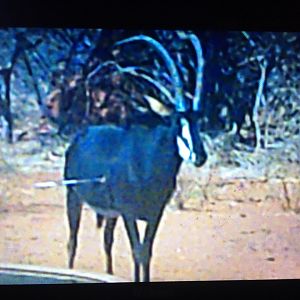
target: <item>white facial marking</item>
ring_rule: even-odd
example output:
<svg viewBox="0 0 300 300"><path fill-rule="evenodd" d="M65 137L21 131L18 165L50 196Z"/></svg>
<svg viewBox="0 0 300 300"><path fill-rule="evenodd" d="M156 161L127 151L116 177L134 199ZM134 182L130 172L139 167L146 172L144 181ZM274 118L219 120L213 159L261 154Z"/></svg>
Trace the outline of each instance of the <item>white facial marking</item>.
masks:
<svg viewBox="0 0 300 300"><path fill-rule="evenodd" d="M181 137L177 136L177 144L180 157L181 156L183 160L188 161L190 157L191 153L189 149L186 145L184 141L183 141Z"/></svg>
<svg viewBox="0 0 300 300"><path fill-rule="evenodd" d="M182 118L181 117L180 121L182 128L182 137L186 139L188 144L189 145L187 145L191 152L193 152L193 147L192 138L191 136L189 124L186 119Z"/></svg>
<svg viewBox="0 0 300 300"><path fill-rule="evenodd" d="M191 162L195 163L196 159L196 155L193 151L193 153L191 153L191 157L190 158Z"/></svg>
<svg viewBox="0 0 300 300"><path fill-rule="evenodd" d="M187 120L183 118L180 119L181 127L181 136L177 136L177 143L179 154L183 159L183 160L188 161L195 162L196 158L196 154L193 151L193 145L189 124Z"/></svg>

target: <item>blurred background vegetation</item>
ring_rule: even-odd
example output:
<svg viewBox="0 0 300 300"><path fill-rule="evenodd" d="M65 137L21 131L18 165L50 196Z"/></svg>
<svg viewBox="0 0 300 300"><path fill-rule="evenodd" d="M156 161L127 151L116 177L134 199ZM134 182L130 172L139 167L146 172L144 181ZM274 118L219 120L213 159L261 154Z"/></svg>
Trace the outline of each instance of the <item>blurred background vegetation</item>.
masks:
<svg viewBox="0 0 300 300"><path fill-rule="evenodd" d="M51 155L62 156L64 147L71 134L83 125L100 124L106 121L120 123L121 108L115 107L118 101L129 107L134 118L141 117L149 126L174 108L163 88L167 89L172 93L171 79L162 60L154 49L145 43L116 44L122 40L140 34L151 36L161 43L169 53L176 64L183 82L186 99L191 100L195 86L197 62L194 50L185 38L190 34L195 34L201 42L204 60L203 78L201 100L201 130L211 154L211 165L227 166L272 172L277 176L284 174L282 169L290 170L289 165L299 165L300 80L300 33L294 32L193 31L157 30L129 30L58 28L1 28L0 33L0 119L2 155L5 151L11 155L21 151L34 155L51 147ZM108 113L115 108L116 117ZM26 141L26 149L20 150Z"/></svg>

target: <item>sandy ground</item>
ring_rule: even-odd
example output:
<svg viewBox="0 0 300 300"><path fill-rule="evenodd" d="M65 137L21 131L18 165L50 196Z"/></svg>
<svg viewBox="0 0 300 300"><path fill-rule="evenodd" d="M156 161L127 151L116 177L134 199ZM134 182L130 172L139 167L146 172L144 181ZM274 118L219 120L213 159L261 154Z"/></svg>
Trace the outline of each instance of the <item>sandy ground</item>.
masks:
<svg viewBox="0 0 300 300"><path fill-rule="evenodd" d="M203 204L186 205L186 209L182 211L166 209L155 240L151 268L153 281L208 280L263 279L288 279L300 277L300 216L290 211L283 211L280 203L275 198L264 201L244 200L235 201L210 201ZM0 177L1 196L0 201L0 263L28 264L55 267L67 267L67 253L66 248L68 233L65 205L65 192L63 188L40 190L33 189L32 185L35 181L51 179L59 177L58 173L46 173L29 175ZM103 273L105 272L105 261L102 231L96 228L95 214L88 208L84 207L79 235L79 246L75 262L75 269ZM115 241L113 252L115 275L132 281L133 265L128 241L122 220L119 219L115 233Z"/></svg>

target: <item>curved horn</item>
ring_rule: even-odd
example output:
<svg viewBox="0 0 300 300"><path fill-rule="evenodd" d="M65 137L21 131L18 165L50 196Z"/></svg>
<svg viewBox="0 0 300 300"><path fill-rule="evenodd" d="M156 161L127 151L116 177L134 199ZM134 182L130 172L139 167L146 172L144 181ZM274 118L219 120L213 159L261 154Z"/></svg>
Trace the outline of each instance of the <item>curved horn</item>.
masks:
<svg viewBox="0 0 300 300"><path fill-rule="evenodd" d="M171 102L175 104L176 111L186 111L188 107L188 106L184 99L183 94L183 85L176 66L173 60L166 49L163 46L163 45L156 40L148 36L144 35L137 35L120 41L115 44L115 45L119 45L135 41L144 41L152 45L160 54L163 59L166 63L168 69L173 80L172 81L174 87L175 93L174 101Z"/></svg>
<svg viewBox="0 0 300 300"><path fill-rule="evenodd" d="M196 56L197 56L196 83L194 94L193 106L193 110L195 111L199 111L201 106L201 94L203 75L203 70L204 64L203 53L200 41L196 35L191 33L188 37L190 40L195 50Z"/></svg>
<svg viewBox="0 0 300 300"><path fill-rule="evenodd" d="M96 74L102 69L110 65L116 66L116 62L109 60L110 61L105 61L105 62L98 65L94 70L87 74L86 78L86 82L87 82Z"/></svg>
<svg viewBox="0 0 300 300"><path fill-rule="evenodd" d="M118 71L122 73L127 73L133 76L139 77L143 79L148 82L154 86L172 103L173 99L173 97L169 91L161 84L160 83L149 76L138 72L139 68L130 66L128 67L124 67L124 68L119 65L117 65ZM167 105L166 101L162 101L163 103Z"/></svg>
<svg viewBox="0 0 300 300"><path fill-rule="evenodd" d="M181 38L190 40L194 48L197 60L196 79L195 86L192 109L195 111L199 111L201 107L200 105L201 103L201 93L203 74L203 68L204 64L203 53L200 41L198 37L194 34L190 33L187 33L183 31L177 31L177 35Z"/></svg>

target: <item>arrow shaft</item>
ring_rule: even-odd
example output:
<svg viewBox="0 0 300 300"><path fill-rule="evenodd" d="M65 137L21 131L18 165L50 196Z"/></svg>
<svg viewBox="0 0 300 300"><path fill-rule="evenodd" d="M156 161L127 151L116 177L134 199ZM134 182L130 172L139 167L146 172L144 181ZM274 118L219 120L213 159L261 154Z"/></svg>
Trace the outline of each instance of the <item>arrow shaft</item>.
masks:
<svg viewBox="0 0 300 300"><path fill-rule="evenodd" d="M37 188L50 188L60 186L65 186L82 184L89 183L104 183L106 182L106 178L103 176L101 176L101 177L89 179L69 179L53 181L38 182L34 184L34 187Z"/></svg>

